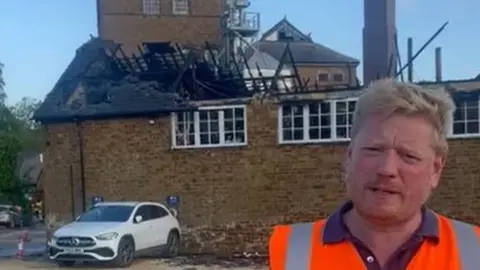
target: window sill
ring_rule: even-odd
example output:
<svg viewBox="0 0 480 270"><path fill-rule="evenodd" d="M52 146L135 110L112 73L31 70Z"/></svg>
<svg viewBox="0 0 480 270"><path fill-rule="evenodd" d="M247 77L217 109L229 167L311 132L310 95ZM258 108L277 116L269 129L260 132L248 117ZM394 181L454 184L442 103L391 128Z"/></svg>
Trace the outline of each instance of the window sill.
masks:
<svg viewBox="0 0 480 270"><path fill-rule="evenodd" d="M175 146L177 145L170 147L174 150L189 149L197 149L216 148L224 148L243 147L248 145L248 143L234 143L230 144L226 144L210 145L197 145L179 146Z"/></svg>
<svg viewBox="0 0 480 270"><path fill-rule="evenodd" d="M324 144L343 143L347 143L351 141L350 137L345 139L338 139L318 140L311 140L291 141L285 141L281 140L277 143L280 145L295 145L314 144Z"/></svg>
<svg viewBox="0 0 480 270"><path fill-rule="evenodd" d="M454 139L478 139L480 138L480 134L458 134L454 135L450 135L446 138L449 140Z"/></svg>

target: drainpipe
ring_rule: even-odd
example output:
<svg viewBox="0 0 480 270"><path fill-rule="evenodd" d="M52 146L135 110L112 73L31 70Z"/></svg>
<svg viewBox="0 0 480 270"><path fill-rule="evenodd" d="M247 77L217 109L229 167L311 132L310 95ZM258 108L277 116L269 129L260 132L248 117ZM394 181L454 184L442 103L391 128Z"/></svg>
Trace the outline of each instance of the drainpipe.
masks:
<svg viewBox="0 0 480 270"><path fill-rule="evenodd" d="M76 122L77 132L79 147L80 167L81 186L82 202L82 212L85 212L86 208L86 193L85 182L84 161L84 147L83 142L84 144L83 131L83 126L81 122L77 120Z"/></svg>

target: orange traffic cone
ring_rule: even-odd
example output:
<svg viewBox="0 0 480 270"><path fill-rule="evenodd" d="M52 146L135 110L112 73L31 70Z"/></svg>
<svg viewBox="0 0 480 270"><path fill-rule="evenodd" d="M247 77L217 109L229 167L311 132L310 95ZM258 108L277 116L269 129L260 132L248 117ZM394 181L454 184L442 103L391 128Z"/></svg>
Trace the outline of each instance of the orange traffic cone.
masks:
<svg viewBox="0 0 480 270"><path fill-rule="evenodd" d="M24 246L25 244L28 240L28 231L24 231L22 235L19 237L19 241L17 246L17 250L16 257L20 259L22 259L24 255Z"/></svg>

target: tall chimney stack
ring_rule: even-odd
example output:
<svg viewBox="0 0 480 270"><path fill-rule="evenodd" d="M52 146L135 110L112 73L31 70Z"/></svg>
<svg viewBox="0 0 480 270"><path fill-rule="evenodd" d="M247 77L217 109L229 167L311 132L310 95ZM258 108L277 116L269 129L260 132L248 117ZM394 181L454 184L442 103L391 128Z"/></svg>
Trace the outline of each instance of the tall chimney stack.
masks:
<svg viewBox="0 0 480 270"><path fill-rule="evenodd" d="M396 10L395 8L396 0L364 0L364 17L363 40L363 72L364 76L363 81L364 85L367 85L375 79L380 78L390 77L395 75L395 68L397 65L397 58L395 37L396 35Z"/></svg>
<svg viewBox="0 0 480 270"><path fill-rule="evenodd" d="M408 67L407 65L408 78L408 82L413 82L413 60L412 62L413 54L413 40L412 38L408 38L407 45L407 59Z"/></svg>
<svg viewBox="0 0 480 270"><path fill-rule="evenodd" d="M435 72L436 82L441 82L442 80L442 66L441 51L441 47L436 47L435 50Z"/></svg>

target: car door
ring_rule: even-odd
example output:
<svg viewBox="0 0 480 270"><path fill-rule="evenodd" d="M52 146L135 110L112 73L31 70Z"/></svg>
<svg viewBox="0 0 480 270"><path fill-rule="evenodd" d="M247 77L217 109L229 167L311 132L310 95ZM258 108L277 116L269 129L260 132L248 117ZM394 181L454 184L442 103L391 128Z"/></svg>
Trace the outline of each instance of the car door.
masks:
<svg viewBox="0 0 480 270"><path fill-rule="evenodd" d="M134 215L133 225L133 229L132 233L135 241L136 249L141 250L151 247L153 243L150 233L151 229L151 213L150 209L148 205L141 205L136 211ZM134 220L136 216L142 216L142 221L138 223Z"/></svg>
<svg viewBox="0 0 480 270"><path fill-rule="evenodd" d="M153 221L152 235L154 235L155 243L156 246L163 245L167 243L168 234L170 230L171 226L171 222L169 222L170 218L168 211L162 207L158 205L151 205L152 216L155 217L151 220Z"/></svg>

